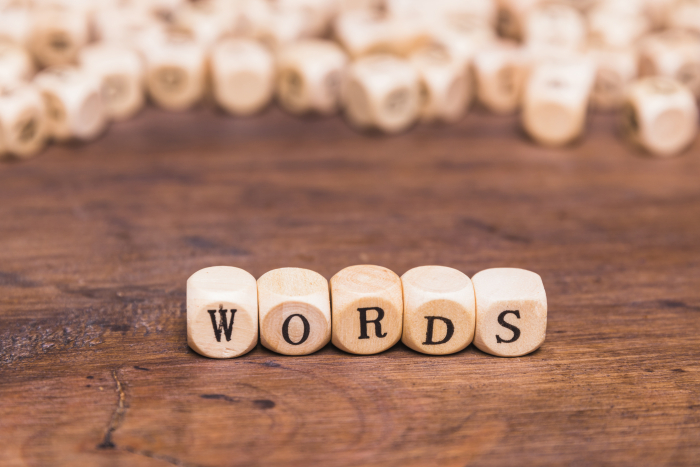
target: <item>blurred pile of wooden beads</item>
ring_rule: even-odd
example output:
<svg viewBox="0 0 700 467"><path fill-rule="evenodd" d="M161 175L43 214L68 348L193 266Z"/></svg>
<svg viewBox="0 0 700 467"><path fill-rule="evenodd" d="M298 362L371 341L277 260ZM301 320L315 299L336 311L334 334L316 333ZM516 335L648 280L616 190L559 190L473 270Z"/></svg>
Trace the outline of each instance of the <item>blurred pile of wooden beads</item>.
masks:
<svg viewBox="0 0 700 467"><path fill-rule="evenodd" d="M258 113L275 101L286 111L295 115L344 113L348 122L357 128L392 133L405 131L417 122L446 124L459 120L475 103L497 114L520 114L523 128L533 141L548 146L563 146L583 137L588 110L620 112L621 134L648 153L664 156L680 153L694 141L698 123L697 98L700 94L700 0L118 0L0 0L0 155L25 157L38 153L48 141L89 140L100 135L110 122L133 118L148 100L171 111L183 111L198 105L216 105L237 117Z"/></svg>

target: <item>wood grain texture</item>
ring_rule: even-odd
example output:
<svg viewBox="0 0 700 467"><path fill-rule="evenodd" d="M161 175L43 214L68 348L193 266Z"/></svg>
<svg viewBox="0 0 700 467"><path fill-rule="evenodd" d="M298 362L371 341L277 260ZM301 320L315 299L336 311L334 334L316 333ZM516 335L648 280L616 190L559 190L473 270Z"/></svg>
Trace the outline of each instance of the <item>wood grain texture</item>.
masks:
<svg viewBox="0 0 700 467"><path fill-rule="evenodd" d="M678 159L659 160L638 156L617 139L613 116L596 116L589 124L587 139L571 149L541 149L523 139L516 120L472 113L454 127L418 127L408 134L388 138L358 135L339 119L294 119L274 110L250 120L233 119L205 110L173 115L150 109L132 121L116 125L95 144L53 147L36 159L0 166L0 466L39 466L438 465L455 466L536 465L693 465L700 459L700 182L700 144ZM259 347L240 359L211 361L186 347L185 279L202 267L225 264L243 268L257 277L277 267L307 267L329 278L347 265L381 264L400 274L416 266L434 264L453 267L470 275L490 267L521 267L542 275L548 298L548 338L537 352L522 358L504 359L486 355L472 347L445 357L421 355L400 344L377 356L352 356L329 345L309 357L284 357Z"/></svg>

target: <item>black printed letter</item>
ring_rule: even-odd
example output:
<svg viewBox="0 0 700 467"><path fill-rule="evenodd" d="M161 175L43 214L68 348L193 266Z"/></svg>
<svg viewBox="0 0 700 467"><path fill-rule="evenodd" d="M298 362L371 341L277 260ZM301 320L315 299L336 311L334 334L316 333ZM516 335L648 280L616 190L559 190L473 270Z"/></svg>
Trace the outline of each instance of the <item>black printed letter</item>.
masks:
<svg viewBox="0 0 700 467"><path fill-rule="evenodd" d="M221 333L222 328L227 341L231 340L232 331L233 329L234 317L237 310L231 310L231 317L228 326L226 324L226 314L228 310L225 310L220 306L219 312L220 316L220 322L217 328L215 315L217 310L208 310L217 342L221 342Z"/></svg>
<svg viewBox="0 0 700 467"><path fill-rule="evenodd" d="M498 343L510 343L515 342L519 338L521 333L519 329L515 326L510 324L505 321L505 316L508 314L514 314L516 318L520 319L520 315L518 310L513 311L511 310L507 310L498 315L498 323L502 326L512 331L514 335L510 340L506 340L502 339L497 334L496 338Z"/></svg>
<svg viewBox="0 0 700 467"><path fill-rule="evenodd" d="M426 336L426 341L421 345L437 345L445 343L450 340L454 333L454 327L453 323L450 319L442 317L436 316L426 316L425 318L428 320ZM437 342L433 341L434 322L436 319L444 322L447 328L445 337L440 341Z"/></svg>
<svg viewBox="0 0 700 467"><path fill-rule="evenodd" d="M384 316L384 310L378 307L370 307L368 308L357 308L360 313L360 318L361 334L358 339L369 339L367 328L368 323L374 323L376 336L379 338L383 338L387 336L387 332L382 334L381 324L380 322ZM367 310L373 310L377 311L377 318L373 320L367 320Z"/></svg>
<svg viewBox="0 0 700 467"><path fill-rule="evenodd" d="M293 314L288 317L283 323L282 332L284 340L288 343L292 345L300 345L308 339L310 331L310 325L307 319L303 315L299 314ZM298 317L301 319L304 328L302 338L298 342L294 342L290 339L289 332L289 326L291 321L293 317Z"/></svg>

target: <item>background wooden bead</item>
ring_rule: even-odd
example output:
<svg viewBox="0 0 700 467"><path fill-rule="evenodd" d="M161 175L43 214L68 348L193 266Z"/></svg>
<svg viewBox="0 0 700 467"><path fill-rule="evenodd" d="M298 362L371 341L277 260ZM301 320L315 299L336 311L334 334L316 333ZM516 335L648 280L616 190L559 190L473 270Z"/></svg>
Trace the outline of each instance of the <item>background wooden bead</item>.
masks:
<svg viewBox="0 0 700 467"><path fill-rule="evenodd" d="M590 97L591 105L596 109L605 111L619 109L624 103L627 88L638 77L638 56L634 48L617 49L606 47L600 48L596 47L588 50L588 54L596 65L595 78Z"/></svg>
<svg viewBox="0 0 700 467"><path fill-rule="evenodd" d="M175 111L187 110L199 102L204 96L206 88L206 58L204 47L187 34L176 30L161 32L154 32L153 36L144 39L143 50L146 60L146 83L149 94L156 104L165 109Z"/></svg>
<svg viewBox="0 0 700 467"><path fill-rule="evenodd" d="M123 120L132 117L142 108L145 102L144 75L144 68L142 60L135 50L115 44L96 44L87 47L80 52L80 64L85 71L94 75L100 81L102 99L107 115L114 120Z"/></svg>
<svg viewBox="0 0 700 467"><path fill-rule="evenodd" d="M328 281L315 271L297 268L283 268L269 271L258 279L258 288L261 342L266 348L285 355L305 355L315 352L325 346L331 340L331 317Z"/></svg>
<svg viewBox="0 0 700 467"><path fill-rule="evenodd" d="M666 14L667 21L665 25L672 29L674 28L688 30L696 33L700 33L700 1L696 0L674 0L676 1L672 4L673 8L668 10Z"/></svg>
<svg viewBox="0 0 700 467"><path fill-rule="evenodd" d="M476 54L474 58L473 65L478 100L492 112L500 114L510 114L515 112L520 106L529 68L529 61L525 50L510 42L503 41L495 43Z"/></svg>
<svg viewBox="0 0 700 467"><path fill-rule="evenodd" d="M80 49L88 43L89 37L88 19L85 11L78 8L70 7L65 4L60 6L56 5L49 5L33 10L32 17L32 25L30 41L30 49L38 63L44 66L52 66L72 64L76 62Z"/></svg>
<svg viewBox="0 0 700 467"><path fill-rule="evenodd" d="M542 2L542 0L497 0L498 9L497 30L502 37L517 40L521 40L525 34L526 23L528 12Z"/></svg>
<svg viewBox="0 0 700 467"><path fill-rule="evenodd" d="M328 115L336 112L339 107L341 81L348 61L347 57L340 47L333 42L320 40L303 40L281 47L277 55L277 97L280 104L285 110L295 114L301 114L312 112Z"/></svg>
<svg viewBox="0 0 700 467"><path fill-rule="evenodd" d="M421 119L425 122L455 122L464 115L472 98L473 92L473 85L467 70L461 62L451 56L445 48L432 46L422 49L410 56L410 62L418 73L420 79L422 107L420 111Z"/></svg>
<svg viewBox="0 0 700 467"><path fill-rule="evenodd" d="M624 128L628 138L634 143L642 147L652 154L660 156L669 156L679 153L694 141L697 132L698 118L698 111L694 96L687 87L672 78L664 77L647 77L632 84L628 92L623 117Z"/></svg>
<svg viewBox="0 0 700 467"><path fill-rule="evenodd" d="M443 355L454 353L466 348L473 340L475 329L475 298L472 282L466 275L455 269L441 266L424 266L409 270L401 278L403 288L404 310L402 342L412 349L426 354Z"/></svg>
<svg viewBox="0 0 700 467"><path fill-rule="evenodd" d="M589 43L601 47L609 47L621 49L634 48L638 40L651 29L650 21L643 11L632 9L617 8L617 3L602 2L589 12L587 19Z"/></svg>
<svg viewBox="0 0 700 467"><path fill-rule="evenodd" d="M9 85L18 82L27 81L31 79L34 74L35 70L34 64L30 55L24 48L13 43L0 41L0 85Z"/></svg>
<svg viewBox="0 0 700 467"><path fill-rule="evenodd" d="M332 341L335 346L344 351L356 354L375 354L388 349L398 342L402 335L403 305L401 279L394 273L386 268L370 265L359 265L346 268L337 273L330 281L333 316L333 334Z"/></svg>
<svg viewBox="0 0 700 467"><path fill-rule="evenodd" d="M376 128L388 133L399 132L408 128L417 118L420 110L419 83L418 75L408 62L389 55L375 55L359 59L350 66L342 95L346 115L351 123L361 128Z"/></svg>
<svg viewBox="0 0 700 467"><path fill-rule="evenodd" d="M496 356L513 357L525 355L532 352L541 346L545 339L547 323L547 302L545 290L540 276L535 273L521 269L509 268L497 268L481 271L472 277L476 300L476 330L474 341L475 346L485 352Z"/></svg>
<svg viewBox="0 0 700 467"><path fill-rule="evenodd" d="M572 58L568 60L546 61L535 66L528 79L523 98L522 122L526 131L534 140L543 145L556 146L567 144L580 136L584 128L590 92L594 78L594 67L589 60Z"/></svg>
<svg viewBox="0 0 700 467"><path fill-rule="evenodd" d="M651 76L660 75L674 78L689 88L696 97L700 97L700 37L692 33L679 30L669 30L648 36L643 40L640 46L640 76Z"/></svg>
<svg viewBox="0 0 700 467"><path fill-rule="evenodd" d="M238 39L230 38L221 42L214 47L211 61L214 96L218 104L228 112L235 115L250 115L263 109L272 100L275 71L275 67L272 55L266 48L257 42L249 39Z"/></svg>
<svg viewBox="0 0 700 467"><path fill-rule="evenodd" d="M0 2L0 41L7 41L23 47L28 46L31 33L32 16L30 6L21 2L8 2L6 3Z"/></svg>
<svg viewBox="0 0 700 467"><path fill-rule="evenodd" d="M2 139L0 153L5 152L18 157L28 157L37 153L43 148L46 142L46 119L43 102L40 93L34 86L27 84L21 84L0 89L0 139Z"/></svg>
<svg viewBox="0 0 700 467"><path fill-rule="evenodd" d="M48 132L50 136L60 141L65 141L71 139L88 140L96 137L104 130L107 120L101 98L99 84L95 78L73 67L55 67L44 70L36 76L35 82L41 92L46 110Z"/></svg>
<svg viewBox="0 0 700 467"><path fill-rule="evenodd" d="M254 277L246 271L235 267L219 266L202 269L193 274L187 281L187 327L188 345L199 354L212 358L230 358L240 356L252 350L258 343L258 308L257 285Z"/></svg>
<svg viewBox="0 0 700 467"><path fill-rule="evenodd" d="M579 51L584 47L586 38L586 25L583 16L574 8L563 4L551 3L545 3L528 11L525 18L524 41L528 49L548 53L570 53Z"/></svg>

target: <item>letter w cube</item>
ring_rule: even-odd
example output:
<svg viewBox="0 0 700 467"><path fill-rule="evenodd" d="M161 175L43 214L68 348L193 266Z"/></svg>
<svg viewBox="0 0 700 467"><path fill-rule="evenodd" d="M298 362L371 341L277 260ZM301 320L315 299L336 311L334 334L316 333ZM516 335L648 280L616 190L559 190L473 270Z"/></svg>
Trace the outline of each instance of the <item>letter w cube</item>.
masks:
<svg viewBox="0 0 700 467"><path fill-rule="evenodd" d="M258 305L257 286L255 278L247 272L236 267L219 266L202 269L196 272L187 280L187 325L188 345L199 354L212 358L230 358L240 356L255 348L258 338Z"/></svg>

